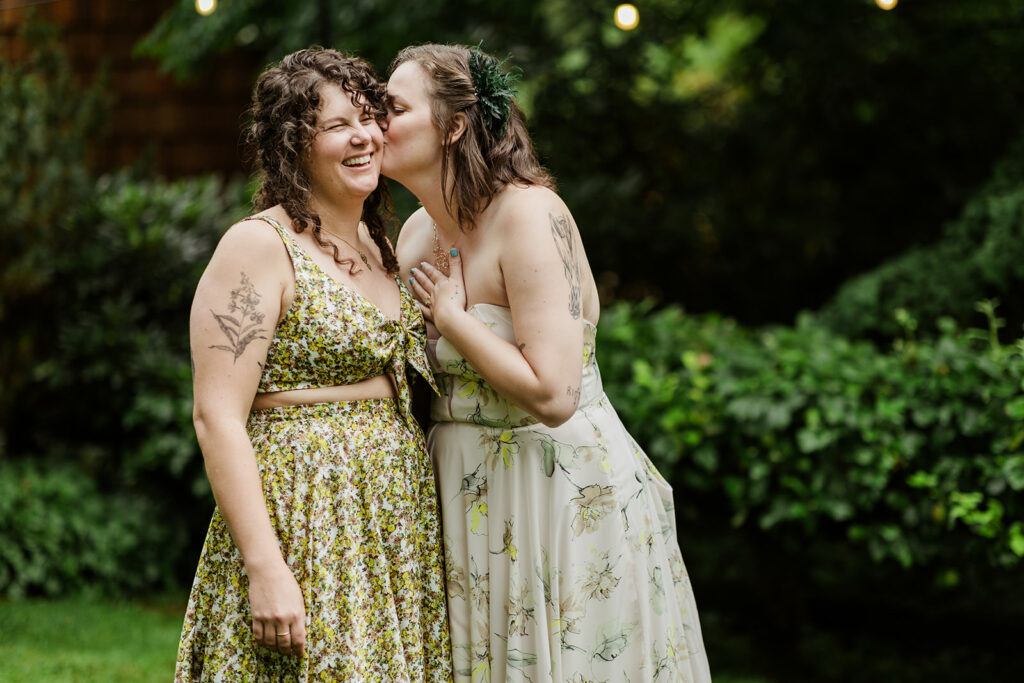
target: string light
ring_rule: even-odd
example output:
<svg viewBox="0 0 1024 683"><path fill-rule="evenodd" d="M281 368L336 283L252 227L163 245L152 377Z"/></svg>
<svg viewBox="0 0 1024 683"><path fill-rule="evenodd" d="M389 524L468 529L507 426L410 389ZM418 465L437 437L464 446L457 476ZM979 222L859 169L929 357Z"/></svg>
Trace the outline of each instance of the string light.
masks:
<svg viewBox="0 0 1024 683"><path fill-rule="evenodd" d="M616 7L614 14L614 23L620 29L626 31L635 29L638 24L639 18L639 14L637 9L634 5L626 3Z"/></svg>
<svg viewBox="0 0 1024 683"><path fill-rule="evenodd" d="M208 16L217 8L217 0L195 0L195 8L198 13L203 16Z"/></svg>
<svg viewBox="0 0 1024 683"><path fill-rule="evenodd" d="M894 8L897 4L899 0L875 0L877 6L884 10L890 10Z"/></svg>

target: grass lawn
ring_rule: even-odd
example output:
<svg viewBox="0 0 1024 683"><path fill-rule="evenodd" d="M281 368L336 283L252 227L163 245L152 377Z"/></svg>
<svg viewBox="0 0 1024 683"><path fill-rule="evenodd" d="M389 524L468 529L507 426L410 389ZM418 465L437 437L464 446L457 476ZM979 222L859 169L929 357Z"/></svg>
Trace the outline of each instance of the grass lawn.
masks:
<svg viewBox="0 0 1024 683"><path fill-rule="evenodd" d="M67 682L72 683L157 682L166 683L172 679L184 608L183 602L169 603L165 600L150 604L143 602L110 603L79 598L56 600L32 600L20 602L0 602L0 681L7 683Z"/></svg>
<svg viewBox="0 0 1024 683"><path fill-rule="evenodd" d="M183 599L127 602L106 602L81 598L67 598L58 600L32 600L20 602L0 602L0 683L130 683L167 682L172 680L177 646L184 609ZM715 683L770 683L763 678L729 675L712 661Z"/></svg>

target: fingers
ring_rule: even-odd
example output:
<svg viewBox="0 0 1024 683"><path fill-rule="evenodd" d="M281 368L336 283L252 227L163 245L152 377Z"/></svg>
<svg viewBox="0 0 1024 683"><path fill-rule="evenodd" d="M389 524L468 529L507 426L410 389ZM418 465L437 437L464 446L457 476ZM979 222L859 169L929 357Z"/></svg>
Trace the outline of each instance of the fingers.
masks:
<svg viewBox="0 0 1024 683"><path fill-rule="evenodd" d="M275 642L274 650L275 649L284 654L291 654L292 642L292 633L290 628L286 625L276 625Z"/></svg>
<svg viewBox="0 0 1024 683"><path fill-rule="evenodd" d="M264 640L264 625L262 621L263 620L253 619L252 624L253 637L257 643L266 647Z"/></svg>
<svg viewBox="0 0 1024 683"><path fill-rule="evenodd" d="M409 281L414 294L418 300L429 305L432 303L431 293L435 285L420 269L412 269L413 276Z"/></svg>
<svg viewBox="0 0 1024 683"><path fill-rule="evenodd" d="M306 634L304 618L300 618L291 625L291 654L297 656L301 656L305 653L306 639Z"/></svg>
<svg viewBox="0 0 1024 683"><path fill-rule="evenodd" d="M266 648L284 654L300 656L304 653L306 642L306 632L303 614L288 620L254 620L252 625L254 638L258 644Z"/></svg>
<svg viewBox="0 0 1024 683"><path fill-rule="evenodd" d="M276 626L274 621L260 619L253 619L253 635L256 642L260 645L268 649L277 650L277 645Z"/></svg>
<svg viewBox="0 0 1024 683"><path fill-rule="evenodd" d="M454 247L450 249L449 266L450 277L458 281L462 281L462 271L461 256L458 250Z"/></svg>
<svg viewBox="0 0 1024 683"><path fill-rule="evenodd" d="M303 618L297 618L285 623L278 622L276 626L276 645L275 649L283 654L301 656L305 650L305 626Z"/></svg>
<svg viewBox="0 0 1024 683"><path fill-rule="evenodd" d="M426 282L435 283L447 276L431 264L426 262L421 262L419 265L419 269L413 268L414 276L418 270L423 272Z"/></svg>
<svg viewBox="0 0 1024 683"><path fill-rule="evenodd" d="M433 321L432 313L432 309L424 304L417 300L415 303L419 308L424 319L432 323Z"/></svg>
<svg viewBox="0 0 1024 683"><path fill-rule="evenodd" d="M292 624L292 655L301 656L306 652L306 627L305 618L301 618Z"/></svg>

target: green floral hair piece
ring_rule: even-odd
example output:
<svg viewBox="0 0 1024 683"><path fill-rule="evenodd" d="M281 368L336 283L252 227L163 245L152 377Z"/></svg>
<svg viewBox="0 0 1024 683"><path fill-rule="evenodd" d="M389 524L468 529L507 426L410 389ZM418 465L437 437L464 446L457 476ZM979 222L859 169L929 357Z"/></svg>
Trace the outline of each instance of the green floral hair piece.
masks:
<svg viewBox="0 0 1024 683"><path fill-rule="evenodd" d="M511 115L511 102L517 91L512 84L519 79L519 74L514 72L505 72L501 69L510 58L500 62L480 50L478 45L470 50L469 66L472 82L482 110L485 125L492 135L500 138Z"/></svg>

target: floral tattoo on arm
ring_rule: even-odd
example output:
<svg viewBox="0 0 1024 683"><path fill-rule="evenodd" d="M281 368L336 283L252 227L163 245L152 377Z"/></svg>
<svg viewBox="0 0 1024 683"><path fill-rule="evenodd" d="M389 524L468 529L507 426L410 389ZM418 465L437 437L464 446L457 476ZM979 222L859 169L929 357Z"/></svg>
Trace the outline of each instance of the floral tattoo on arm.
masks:
<svg viewBox="0 0 1024 683"><path fill-rule="evenodd" d="M261 299L248 276L242 271L241 276L241 285L231 291L228 314L219 314L210 309L221 330L228 339L228 344L212 345L208 348L230 351L233 355L233 363L241 356L249 344L256 339L267 339L261 333L268 331L260 327L264 320L264 314L257 311Z"/></svg>
<svg viewBox="0 0 1024 683"><path fill-rule="evenodd" d="M569 302L569 310L573 319L581 319L581 278L579 264L576 253L576 248L569 219L566 215L557 216L549 214L551 225L552 235L563 264L564 274L570 287Z"/></svg>

